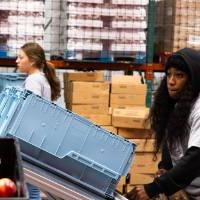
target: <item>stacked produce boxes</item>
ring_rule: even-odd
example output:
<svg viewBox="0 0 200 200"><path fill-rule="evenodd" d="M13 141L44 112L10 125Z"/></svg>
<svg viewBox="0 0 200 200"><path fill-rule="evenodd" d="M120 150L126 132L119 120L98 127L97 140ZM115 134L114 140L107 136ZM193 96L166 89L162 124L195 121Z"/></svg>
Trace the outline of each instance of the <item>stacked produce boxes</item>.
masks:
<svg viewBox="0 0 200 200"><path fill-rule="evenodd" d="M146 54L146 41L147 15L148 1L146 0L125 1L113 0L106 1L102 0L89 1L75 0L62 0L62 4L63 10L62 19L61 44L65 53L65 58L72 59L99 59L102 61L110 61L124 59L121 57L129 58L133 62L145 62Z"/></svg>
<svg viewBox="0 0 200 200"><path fill-rule="evenodd" d="M149 108L146 107L146 103L147 85L141 83L141 77L136 75L132 76L118 76L112 77L111 88L111 92L110 105L112 109L112 125L117 128L118 134L124 137L137 144L136 151L135 164L130 171L129 184L133 185L142 184L149 182L153 179L153 176L156 171L157 167L157 163L160 159L159 158L154 161L154 142L153 135L150 130L149 124L146 122L149 112Z"/></svg>
<svg viewBox="0 0 200 200"><path fill-rule="evenodd" d="M17 0L12 0L8 1L2 0L0 3L0 57L16 57L17 49L22 46L25 42L30 41L36 41L41 44L43 43L44 29L44 2L42 1L31 0L27 1L23 0L15 1Z"/></svg>
<svg viewBox="0 0 200 200"><path fill-rule="evenodd" d="M111 115L109 112L109 105L110 87L110 83L104 80L104 72L68 72L64 74L65 97L66 107L76 113L92 121L101 126L105 126L113 132L117 131L111 127Z"/></svg>
<svg viewBox="0 0 200 200"><path fill-rule="evenodd" d="M68 102L74 97L74 103L70 104L67 104L67 108L78 113L101 126L104 128L125 138L132 142L137 144L136 151L135 163L129 172L129 178L125 178L121 179L118 185L118 190L124 193L126 187L139 184L144 184L153 180L154 173L156 172L158 162L160 161L160 157L159 153L155 158L154 151L154 137L146 120L149 113L149 108L146 107L147 84L141 84L141 76L135 74L130 76L124 75L113 75L110 83L109 102L98 104L98 98L88 108L89 104L83 103L89 99L85 97L89 90L90 98L94 97L93 91L97 91L95 93L99 99L104 97L105 92L101 92L100 87L93 88L94 90L88 88L91 83L94 85L103 81L103 76L102 72L77 72L72 72L64 74L65 84L65 101ZM109 107L109 113L111 118L110 127L97 120L97 116L103 116L101 112L108 112L108 105ZM70 89L69 85L73 84L75 88L75 84L79 84L79 90L75 91ZM79 105L75 102L82 100ZM92 118L93 114L94 113L95 118ZM102 107L106 105L106 109ZM83 81L79 82L77 80Z"/></svg>
<svg viewBox="0 0 200 200"><path fill-rule="evenodd" d="M161 39L156 41L158 47L160 51L165 52L174 52L181 48L188 47L196 49L199 49L200 45L200 28L199 24L200 20L200 6L198 0L193 0L189 1L185 0L180 1L178 0L166 0L164 1L162 0L157 2L157 17L163 21L158 20L159 27L157 30L157 39Z"/></svg>

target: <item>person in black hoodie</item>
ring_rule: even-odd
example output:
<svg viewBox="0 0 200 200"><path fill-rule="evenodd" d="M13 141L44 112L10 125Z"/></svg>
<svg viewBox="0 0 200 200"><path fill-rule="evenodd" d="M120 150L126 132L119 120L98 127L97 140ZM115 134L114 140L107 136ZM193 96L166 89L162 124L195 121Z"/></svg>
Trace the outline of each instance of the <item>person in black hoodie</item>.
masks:
<svg viewBox="0 0 200 200"><path fill-rule="evenodd" d="M189 199L200 200L200 94L200 52L189 48L184 48L171 55L168 59L165 66L165 75L160 85L155 94L155 98L152 106L150 110L150 114L148 119L155 134L156 143L155 144L155 153L162 149L162 159L158 166L158 174L152 183L146 184L142 186L138 186L133 189L127 194L127 198L131 200L147 200L161 194L169 196L183 189L186 193Z"/></svg>

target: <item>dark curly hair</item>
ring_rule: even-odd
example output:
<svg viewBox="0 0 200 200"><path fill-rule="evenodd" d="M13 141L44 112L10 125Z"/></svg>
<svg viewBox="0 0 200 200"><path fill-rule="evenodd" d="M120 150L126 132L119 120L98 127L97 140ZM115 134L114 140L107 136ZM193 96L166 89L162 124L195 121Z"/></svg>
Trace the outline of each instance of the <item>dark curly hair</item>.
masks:
<svg viewBox="0 0 200 200"><path fill-rule="evenodd" d="M167 141L170 149L174 148L174 142L178 140L182 141L184 139L188 136L189 132L189 128L188 119L193 105L197 97L192 86L190 74L189 74L189 80L182 92L180 96L177 100L172 99L169 95L167 87L167 76L164 77L159 87L156 92L153 104L150 111L149 118L148 118L150 122L151 126L155 133L156 145L155 143L156 153L160 150L163 144ZM182 61L178 62L176 58L171 60L171 66L183 70L178 66L182 65Z"/></svg>

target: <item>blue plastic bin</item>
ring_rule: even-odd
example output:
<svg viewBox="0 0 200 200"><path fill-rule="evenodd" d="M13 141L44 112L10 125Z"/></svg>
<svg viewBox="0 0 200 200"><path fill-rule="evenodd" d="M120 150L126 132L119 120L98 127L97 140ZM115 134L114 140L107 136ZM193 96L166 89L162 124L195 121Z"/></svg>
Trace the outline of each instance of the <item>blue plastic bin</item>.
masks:
<svg viewBox="0 0 200 200"><path fill-rule="evenodd" d="M18 89L11 87L13 88L8 88L4 89L2 93L0 93L0 130L1 136L6 136L4 133L4 132L7 128L9 124L12 124L12 120L14 120L16 115L18 114L18 110L21 108L21 104L23 103L25 96L29 94L27 91L20 90L16 90Z"/></svg>
<svg viewBox="0 0 200 200"><path fill-rule="evenodd" d="M4 90L1 98L13 103L4 105L2 111L10 116L2 118L3 121L7 121L3 129L1 124L0 127L0 135L11 135L20 139L22 152L26 155L25 158L34 163L79 184L107 198L113 198L115 188L121 176L126 175L127 174L132 163L135 147L135 145L126 140L107 131L96 125L84 118L77 115L25 90L21 91L17 89L9 88Z"/></svg>
<svg viewBox="0 0 200 200"><path fill-rule="evenodd" d="M18 86L22 86L22 85L25 80L27 76L26 74L22 73L0 73L0 92L5 88L9 86L14 86L14 87Z"/></svg>

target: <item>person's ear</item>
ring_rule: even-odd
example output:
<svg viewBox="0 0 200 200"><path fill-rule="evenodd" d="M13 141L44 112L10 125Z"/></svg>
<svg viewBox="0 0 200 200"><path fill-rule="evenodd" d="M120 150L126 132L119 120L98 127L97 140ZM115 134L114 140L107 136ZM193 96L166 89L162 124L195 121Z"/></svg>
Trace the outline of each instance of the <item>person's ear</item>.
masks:
<svg viewBox="0 0 200 200"><path fill-rule="evenodd" d="M34 62L31 62L31 67L32 67L36 64Z"/></svg>

